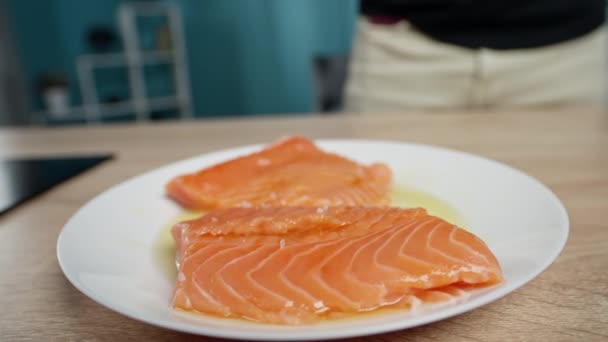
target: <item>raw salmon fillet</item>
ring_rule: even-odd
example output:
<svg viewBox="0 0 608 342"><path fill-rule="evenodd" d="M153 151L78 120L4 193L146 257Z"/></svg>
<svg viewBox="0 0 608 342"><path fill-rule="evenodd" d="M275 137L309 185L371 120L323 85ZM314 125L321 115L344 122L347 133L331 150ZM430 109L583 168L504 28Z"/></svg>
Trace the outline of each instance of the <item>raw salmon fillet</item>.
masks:
<svg viewBox="0 0 608 342"><path fill-rule="evenodd" d="M391 170L382 163L365 166L337 155L324 152L311 141L302 137L290 137L271 145L256 153L241 157L189 174L179 176L171 180L166 187L168 195L188 209L207 210L219 208L261 206L285 206L381 205L388 204L392 178Z"/></svg>
<svg viewBox="0 0 608 342"><path fill-rule="evenodd" d="M470 286L489 286L501 282L502 277L499 263L484 242L474 235L439 218L428 215L424 209L406 209L386 207L273 207L220 209L194 220L178 223L171 229L178 248L177 259L179 270L172 301L175 309L277 324L310 324L321 318L364 312L384 307L414 308L421 303L445 303L463 298Z"/></svg>

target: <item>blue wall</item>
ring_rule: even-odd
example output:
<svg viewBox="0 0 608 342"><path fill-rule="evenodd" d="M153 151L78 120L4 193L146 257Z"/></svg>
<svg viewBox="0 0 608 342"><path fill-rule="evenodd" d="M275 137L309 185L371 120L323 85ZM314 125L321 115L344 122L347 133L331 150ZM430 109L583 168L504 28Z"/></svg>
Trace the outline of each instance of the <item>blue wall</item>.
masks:
<svg viewBox="0 0 608 342"><path fill-rule="evenodd" d="M10 12L7 16L10 22L12 31L22 66L26 69L24 71L28 88L33 91L35 87L35 76L43 72L50 70L64 70L66 66L64 63L65 57L63 53L63 48L57 39L58 35L57 28L55 24L53 12L54 8L52 2L42 1L21 1L16 0L8 2L7 10ZM35 103L32 107L38 107L40 103Z"/></svg>
<svg viewBox="0 0 608 342"><path fill-rule="evenodd" d="M314 54L343 54L349 51L357 0L203 0L173 0L183 11L195 113L200 116L267 113L306 112L313 110L311 61ZM115 9L121 0L10 0L9 6L15 37L31 84L41 72L50 69L60 69L68 75L73 86L73 97L77 103L80 97L77 88L75 61L79 54L86 52L85 31L91 24L103 24L115 27ZM124 74L112 78L119 84L109 90L124 87Z"/></svg>

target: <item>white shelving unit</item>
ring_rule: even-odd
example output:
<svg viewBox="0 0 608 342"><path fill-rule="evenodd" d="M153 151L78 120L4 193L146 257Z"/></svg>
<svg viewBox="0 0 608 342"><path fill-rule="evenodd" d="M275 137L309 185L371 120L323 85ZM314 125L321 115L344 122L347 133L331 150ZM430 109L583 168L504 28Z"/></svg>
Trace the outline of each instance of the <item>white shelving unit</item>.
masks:
<svg viewBox="0 0 608 342"><path fill-rule="evenodd" d="M117 19L125 52L117 53L87 54L79 56L76 63L79 85L83 101L82 106L72 107L63 119L74 120L83 119L89 123L99 122L104 118L108 118L133 113L138 121L149 120L151 111L176 109L182 119L192 117L192 109L190 91L190 86L182 17L179 9L176 5L168 3L141 3L125 3L120 5L117 12ZM94 71L98 69L124 67L127 71L131 96L128 100L112 103L104 103L99 100L97 85L94 79ZM170 39L170 50L145 50L141 49L137 27L137 18L144 16L163 16L167 18L167 23ZM172 66L175 93L171 96L155 97L148 97L144 72L145 65L168 64Z"/></svg>

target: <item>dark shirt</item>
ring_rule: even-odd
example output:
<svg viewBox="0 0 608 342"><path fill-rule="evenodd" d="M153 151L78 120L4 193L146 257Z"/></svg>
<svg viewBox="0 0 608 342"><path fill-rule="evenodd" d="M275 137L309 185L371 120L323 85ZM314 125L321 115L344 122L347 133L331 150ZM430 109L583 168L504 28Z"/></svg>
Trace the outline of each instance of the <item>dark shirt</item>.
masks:
<svg viewBox="0 0 608 342"><path fill-rule="evenodd" d="M365 16L387 18L385 17L405 19L421 31L437 40L470 48L512 49L538 47L557 43L583 36L601 26L605 20L606 0L361 0L361 13Z"/></svg>

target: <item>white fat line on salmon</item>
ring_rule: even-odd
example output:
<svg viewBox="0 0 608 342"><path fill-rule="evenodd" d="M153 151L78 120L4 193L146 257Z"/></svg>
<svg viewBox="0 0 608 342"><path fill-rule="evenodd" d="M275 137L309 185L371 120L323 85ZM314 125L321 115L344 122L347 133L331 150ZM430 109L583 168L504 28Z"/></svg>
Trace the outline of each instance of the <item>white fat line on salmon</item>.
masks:
<svg viewBox="0 0 608 342"><path fill-rule="evenodd" d="M370 239L354 253L349 264L347 268L349 277L361 283L368 283L361 280L353 271L353 265L355 264L354 260L355 261L361 252L361 251L366 249L369 246L375 243L379 240L390 234L392 232L389 230L385 230L375 234L376 236ZM382 291L384 292L383 297L386 293L386 285L382 283Z"/></svg>
<svg viewBox="0 0 608 342"><path fill-rule="evenodd" d="M377 267L386 271L392 271L403 272L398 268L390 266L378 261L378 255L393 239L397 234L394 234L394 230L387 229L386 232L391 232L390 237L384 241L384 243L376 249L373 255L373 261L376 266ZM406 231L414 225L417 221L412 221L406 225L402 227L396 228L401 230ZM404 242L407 243L407 240Z"/></svg>
<svg viewBox="0 0 608 342"><path fill-rule="evenodd" d="M255 304L245 297L238 291L228 282L227 283L226 278L223 273L231 266L234 265L253 254L259 251L255 249L238 257L225 264L225 265L215 272L215 277L222 286L231 294L247 306L247 309L252 310L258 316L254 317L249 317L245 313L244 317L249 318L253 320L259 320L259 316L265 312ZM243 249L249 248L251 246L244 246Z"/></svg>
<svg viewBox="0 0 608 342"><path fill-rule="evenodd" d="M197 280L198 279L194 279L193 278L192 283L194 287L199 293L202 297L203 297L209 302L216 306L216 308L215 309L225 316L229 316L231 312L230 308L225 305L214 298L206 291L201 287Z"/></svg>
<svg viewBox="0 0 608 342"><path fill-rule="evenodd" d="M436 270L431 271L429 274L425 274L420 276L405 276L399 279L407 283L414 283L421 282L425 284L428 284L433 276L446 276L456 281L455 277L461 273L472 272L476 274L482 275L488 272L487 268L475 265L471 265L469 266L461 266L457 268L453 268L448 271Z"/></svg>
<svg viewBox="0 0 608 342"><path fill-rule="evenodd" d="M190 226L190 224L186 222L179 222L181 223L177 223L173 228L174 229L179 229L179 236L182 240L183 238L187 244L188 240L188 236L186 233Z"/></svg>
<svg viewBox="0 0 608 342"><path fill-rule="evenodd" d="M430 290L428 291L438 292L446 295L449 299L444 300L439 302L425 302L421 298L416 297L421 305L419 307L420 309L424 308L426 310L437 309L458 304L465 302L470 298L471 294L466 291L461 291L456 295L447 292L442 290L436 289L438 290Z"/></svg>
<svg viewBox="0 0 608 342"><path fill-rule="evenodd" d="M257 165L262 167L267 166L271 164L271 161L269 159L265 158L258 158L256 161L256 163Z"/></svg>
<svg viewBox="0 0 608 342"><path fill-rule="evenodd" d="M175 292L172 299L171 306L175 308L176 306L176 301L180 296L185 299L185 302L184 309L192 309L192 305L190 299L184 292L183 288L177 288Z"/></svg>
<svg viewBox="0 0 608 342"><path fill-rule="evenodd" d="M313 303L313 307L318 310L321 309L327 308L326 307L323 301L321 300L318 301L316 301Z"/></svg>
<svg viewBox="0 0 608 342"><path fill-rule="evenodd" d="M448 224L440 221L434 226L428 236L426 243L426 247L431 251L446 258L454 261L460 264L466 263L464 264L470 263L470 261L465 260L453 256L448 254L441 250L432 246L433 237L435 233L439 228L443 224ZM453 230L460 229L455 226L451 225L448 228Z"/></svg>
<svg viewBox="0 0 608 342"><path fill-rule="evenodd" d="M471 253L483 259L486 263L487 264L491 264L491 263L487 258L486 256L474 249L470 246L456 239L454 236L459 229L457 228L452 230L449 237L449 241L466 249Z"/></svg>
<svg viewBox="0 0 608 342"><path fill-rule="evenodd" d="M323 262L315 266L310 272L314 271L311 278L319 285L327 291L333 294L343 302L356 309L360 309L361 304L354 301L344 295L337 289L333 287L327 282L322 278L322 269L326 266L328 262L350 245L354 242L351 240L333 252L328 256L324 258ZM342 239L337 241L332 241L326 244L322 247L332 247L344 241L350 239Z"/></svg>
<svg viewBox="0 0 608 342"><path fill-rule="evenodd" d="M205 267L209 262L215 259L219 258L225 254L227 254L233 250L241 248L241 246L232 246L232 247L224 249L215 254L198 265L193 272L193 277L192 282L201 295L202 296L215 305L220 307L220 311L226 316L230 315L231 311L229 307L222 303L217 299L212 296L212 294L203 289L201 285L198 282L199 277L197 276L199 272L202 268L204 270L203 274L208 274L209 270Z"/></svg>
<svg viewBox="0 0 608 342"><path fill-rule="evenodd" d="M419 310L421 307L423 302L422 301L422 300L415 296L413 295L409 295L411 296L408 296L410 300L410 308L411 312L415 312Z"/></svg>
<svg viewBox="0 0 608 342"><path fill-rule="evenodd" d="M293 199L295 205L296 204L300 204L305 203L310 200L310 196L306 195L302 195L295 199Z"/></svg>
<svg viewBox="0 0 608 342"><path fill-rule="evenodd" d="M254 286L279 300L286 303L286 306L289 302L293 307L293 302L287 298L275 292L264 286L254 279L253 274L255 272L262 268L275 254L281 251L280 247L271 253L270 253L254 268L248 271L245 276Z"/></svg>
<svg viewBox="0 0 608 342"><path fill-rule="evenodd" d="M188 260L192 258L198 257L201 254L205 254L205 252L209 249L216 249L221 248L221 246L212 244L208 244L208 245L202 247L197 250L193 253L189 255L188 254L193 247L193 245L191 245L187 246L185 251L182 253L177 253L176 256L176 261L177 269L181 269L181 264L184 264ZM183 254L184 259L182 260L177 260L179 258L179 254Z"/></svg>
<svg viewBox="0 0 608 342"><path fill-rule="evenodd" d="M254 206L250 203L251 202L244 200L246 201L242 201L238 206L245 208L249 208Z"/></svg>
<svg viewBox="0 0 608 342"><path fill-rule="evenodd" d="M285 274L285 270L289 268L295 261L301 257L312 253L318 249L322 246L328 245L332 242L326 242L314 245L312 249L299 252L292 256L291 260L280 270L279 275L279 279L283 281L289 288L301 294L308 298L312 303L321 301L315 297L307 291L298 286L289 279ZM317 313L321 313L329 310L329 308L324 306L315 311Z"/></svg>
<svg viewBox="0 0 608 342"><path fill-rule="evenodd" d="M347 267L340 273L344 278L349 280L353 283L358 283L360 287L368 288L376 288L379 292L379 297L384 297L387 291L385 285L372 284L364 282L357 278L353 276L352 270L352 264L353 258L351 255L349 266ZM331 258L334 258L348 250L353 244L359 243L363 241L369 240L371 234L368 234L355 238L350 237L339 240L334 244L338 245L344 243L341 241L349 241L344 245L335 253L330 258L326 260L326 264L329 264L331 262ZM363 307L360 301L356 306L357 310L364 311L370 308ZM376 238L383 235L384 231L380 231L372 234L373 235L377 235ZM328 287L329 287L341 293L338 289L328 283ZM366 246L369 242L365 244ZM360 250L361 248L357 249Z"/></svg>
<svg viewBox="0 0 608 342"><path fill-rule="evenodd" d="M400 278L399 280L406 283L416 283L421 282L426 284L429 280L429 275L425 274L426 275L419 276L415 276L407 275ZM432 271L435 272L437 271Z"/></svg>
<svg viewBox="0 0 608 342"><path fill-rule="evenodd" d="M488 268L482 266L474 265L471 265L467 266L462 266L458 268L450 270L447 274L450 278L458 274L470 272L481 275L485 275L489 272Z"/></svg>
<svg viewBox="0 0 608 342"><path fill-rule="evenodd" d="M418 221L414 221L406 226L394 229L397 232L390 237L390 242L398 238L402 234L407 234L407 236L401 244L397 256L402 262L404 258L405 259L415 263L426 265L430 267L436 267L436 264L430 262L411 255L407 254L404 250L411 240L414 235L423 228L435 220L433 217L427 217L422 220ZM402 272L405 270L395 267L391 267ZM415 224L419 225L411 229L410 229ZM389 244L383 246L383 248L387 248L385 247Z"/></svg>

